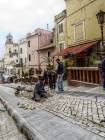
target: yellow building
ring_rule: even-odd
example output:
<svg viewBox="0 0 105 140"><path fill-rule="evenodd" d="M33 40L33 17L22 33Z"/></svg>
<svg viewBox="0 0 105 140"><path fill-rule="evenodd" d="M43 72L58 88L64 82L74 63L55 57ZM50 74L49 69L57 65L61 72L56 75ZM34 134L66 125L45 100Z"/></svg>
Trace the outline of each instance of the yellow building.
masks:
<svg viewBox="0 0 105 140"><path fill-rule="evenodd" d="M99 25L97 19L96 14L101 10L105 11L105 0L65 0L67 9L67 41L69 46L83 42L90 41L100 39L101 37L101 33ZM104 38L105 36L105 25L104 27Z"/></svg>
<svg viewBox="0 0 105 140"><path fill-rule="evenodd" d="M62 12L57 15L56 14L54 21L55 19L55 41L56 51L59 51L66 48L67 47L66 36L66 10L63 10Z"/></svg>
<svg viewBox="0 0 105 140"><path fill-rule="evenodd" d="M67 42L68 48L66 49L58 55L64 55L62 56L68 55L70 60L71 60L70 57L74 58L74 65L76 67L70 67L68 68L70 75L68 73L69 82L75 84L77 81L77 83L81 82L95 84L99 84L100 82L100 77L99 72L97 66L100 59L100 52L99 54L100 49L102 46L101 37L101 33L100 26L98 23L97 16L96 16L99 11L101 10L105 12L105 0L65 0L66 5L67 17ZM104 26L104 40L105 38L105 24Z"/></svg>
<svg viewBox="0 0 105 140"><path fill-rule="evenodd" d="M65 39L67 43L66 46L72 48L68 48L55 55L61 56L65 56L69 55L71 58L75 57L75 61L73 65L78 66L87 66L96 65L96 61L99 60L99 55L97 55L97 53L101 47L101 33L100 26L98 23L97 17L96 15L100 10L105 11L105 0L65 0L66 4L66 14L65 21L68 22L64 25L67 25L65 31L66 31L65 35ZM105 30L105 25L104 27L104 32ZM105 31L104 33L104 38L105 36Z"/></svg>

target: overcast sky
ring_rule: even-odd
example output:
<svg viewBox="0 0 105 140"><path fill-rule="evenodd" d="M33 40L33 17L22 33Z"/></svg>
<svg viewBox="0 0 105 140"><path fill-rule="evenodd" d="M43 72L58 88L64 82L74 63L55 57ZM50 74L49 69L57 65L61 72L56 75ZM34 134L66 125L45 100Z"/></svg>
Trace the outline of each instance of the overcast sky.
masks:
<svg viewBox="0 0 105 140"><path fill-rule="evenodd" d="M3 55L5 50L5 45L4 47L5 41L5 37L10 31L13 36L14 36L14 40L16 41L20 39L25 36L25 34L34 30L39 27L42 28L46 29L47 28L47 24L49 24L49 27L51 30L54 25L54 15L58 14L61 11L65 8L65 4L64 0L0 0L0 58L4 56Z"/></svg>

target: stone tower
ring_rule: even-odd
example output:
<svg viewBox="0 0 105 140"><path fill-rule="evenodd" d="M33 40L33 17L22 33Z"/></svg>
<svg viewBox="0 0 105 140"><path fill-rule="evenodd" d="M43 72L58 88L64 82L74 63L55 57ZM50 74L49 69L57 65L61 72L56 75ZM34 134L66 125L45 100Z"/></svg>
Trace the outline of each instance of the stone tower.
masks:
<svg viewBox="0 0 105 140"><path fill-rule="evenodd" d="M9 33L6 37L6 44L13 44L13 36Z"/></svg>

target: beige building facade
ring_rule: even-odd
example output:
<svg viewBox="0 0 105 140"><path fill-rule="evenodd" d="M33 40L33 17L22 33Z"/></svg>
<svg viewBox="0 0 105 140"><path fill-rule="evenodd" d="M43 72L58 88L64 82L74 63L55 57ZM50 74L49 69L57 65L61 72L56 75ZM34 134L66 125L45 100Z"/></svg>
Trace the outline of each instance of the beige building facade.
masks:
<svg viewBox="0 0 105 140"><path fill-rule="evenodd" d="M0 72L4 72L4 59L1 59L0 62Z"/></svg>
<svg viewBox="0 0 105 140"><path fill-rule="evenodd" d="M56 51L61 51L61 50L66 48L67 47L66 32L66 25L67 27L66 23L67 25L66 20L66 10L63 10L62 12L55 16L54 20L55 24L54 35L54 42L56 47Z"/></svg>
<svg viewBox="0 0 105 140"><path fill-rule="evenodd" d="M27 44L27 40L28 39L24 38L20 40L19 43L19 56L18 54L19 61L20 65L21 63L20 68L20 72L22 76L22 71L25 72L26 70L27 58L28 60L27 55L28 51L27 53L27 46L28 48Z"/></svg>
<svg viewBox="0 0 105 140"><path fill-rule="evenodd" d="M68 80L70 84L80 84L78 83L85 84L98 84L100 83L101 75L100 75L98 67L101 59L100 58L100 54L101 56L100 50L102 46L101 31L100 26L98 23L97 16L96 16L99 11L101 10L105 12L105 0L65 0L67 13L67 43L69 48L66 50L65 51L68 56L69 54L69 61L73 60L73 65L69 66L68 71ZM104 35L104 41L105 39L105 23L103 27ZM62 53L63 55L65 54L63 53Z"/></svg>
<svg viewBox="0 0 105 140"><path fill-rule="evenodd" d="M13 75L22 76L22 71L25 71L26 67L27 57L27 40L25 39L21 39L18 43L14 43L13 40L13 38L11 34L9 33L6 38L5 48L4 63L5 73L8 75Z"/></svg>
<svg viewBox="0 0 105 140"><path fill-rule="evenodd" d="M13 43L13 38L11 34L9 33L6 38L5 49L4 61L5 73L9 75L16 73L15 65L19 63L18 56L19 47L17 43Z"/></svg>
<svg viewBox="0 0 105 140"><path fill-rule="evenodd" d="M94 40L101 39L101 34L100 27L97 20L96 14L101 10L105 11L105 0L65 0L67 9L67 39L68 45L72 45L77 43ZM104 27L104 38L105 36L105 25Z"/></svg>

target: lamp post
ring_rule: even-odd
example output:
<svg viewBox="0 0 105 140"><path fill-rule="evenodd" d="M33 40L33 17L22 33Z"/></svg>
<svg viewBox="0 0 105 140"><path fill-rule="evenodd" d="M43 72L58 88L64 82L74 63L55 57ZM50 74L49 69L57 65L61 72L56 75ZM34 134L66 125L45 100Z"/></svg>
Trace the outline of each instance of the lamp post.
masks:
<svg viewBox="0 0 105 140"><path fill-rule="evenodd" d="M105 51L104 44L104 39L103 26L105 22L105 12L101 10L96 14L96 15L98 22L98 23L100 26L101 31L101 35L102 47L103 50L101 51Z"/></svg>

